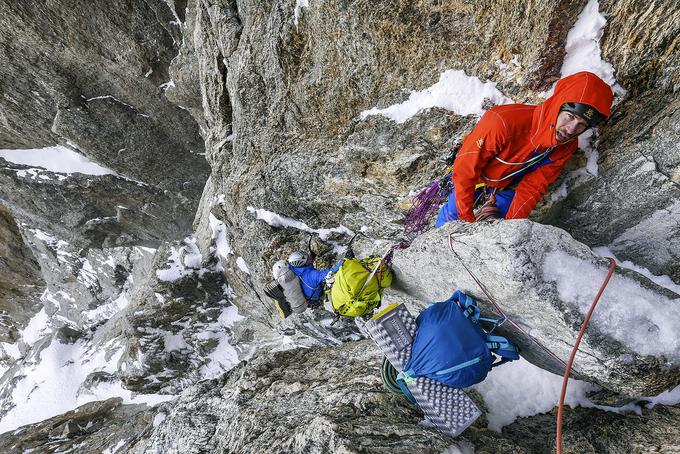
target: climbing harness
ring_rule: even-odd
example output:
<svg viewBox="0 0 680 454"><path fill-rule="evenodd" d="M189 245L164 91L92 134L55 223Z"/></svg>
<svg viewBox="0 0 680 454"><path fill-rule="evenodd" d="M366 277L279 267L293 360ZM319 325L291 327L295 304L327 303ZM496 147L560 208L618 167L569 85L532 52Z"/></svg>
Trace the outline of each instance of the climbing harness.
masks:
<svg viewBox="0 0 680 454"><path fill-rule="evenodd" d="M567 388L570 373L573 362L582 338L588 325L595 308L615 269L616 263L613 258L608 257L610 264L609 271L598 292L583 322L575 343L567 363L565 370L559 402L558 406L556 428L556 448L557 454L562 454L562 426L563 406Z"/></svg>
<svg viewBox="0 0 680 454"><path fill-rule="evenodd" d="M535 165L539 164L545 160L554 149L556 146L552 146L545 151L523 162L513 162L505 161L498 157L495 157L496 160L504 164L509 165L517 166L521 165L523 167L499 179L492 179L482 175L481 177L486 180L492 182L501 182L521 174Z"/></svg>
<svg viewBox="0 0 680 454"><path fill-rule="evenodd" d="M500 209L496 203L496 193L498 192L498 188L493 188L487 199L479 208L474 211L474 214L476 221L492 221L500 219L501 217ZM481 192L484 194L485 191Z"/></svg>

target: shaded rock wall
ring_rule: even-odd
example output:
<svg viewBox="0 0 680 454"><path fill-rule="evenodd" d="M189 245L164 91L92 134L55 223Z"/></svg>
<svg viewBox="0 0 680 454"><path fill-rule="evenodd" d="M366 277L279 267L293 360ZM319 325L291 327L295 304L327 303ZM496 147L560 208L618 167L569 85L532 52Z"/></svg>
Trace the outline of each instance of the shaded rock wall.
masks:
<svg viewBox="0 0 680 454"><path fill-rule="evenodd" d="M20 165L8 163L0 158L0 199L11 208L12 213L26 225L46 232L79 248L94 248L98 249L127 246L140 246L155 247L171 238L181 238L191 231L192 214L197 202L157 187L110 175L93 176L77 173L64 175Z"/></svg>
<svg viewBox="0 0 680 454"><path fill-rule="evenodd" d="M155 410L150 410L144 405L122 405L122 399L116 398L103 401L86 404L72 411L44 421L40 423L26 426L19 430L0 436L0 448L4 453L43 452L66 452L70 450L85 454L100 454L104 452L114 452L132 444L152 428Z"/></svg>
<svg viewBox="0 0 680 454"><path fill-rule="evenodd" d="M160 229L163 237L180 238L189 233L187 220L193 216L209 169L203 155L204 146L195 122L187 111L169 102L164 95L164 84L171 84L168 68L181 40L179 22L165 3L154 1L113 3L107 2L20 2L2 1L3 16L0 20L0 58L4 63L0 69L0 125L0 148L38 148L59 143L70 147L122 175L152 187L155 194L142 195L151 216L162 210L167 212L152 229L160 227L160 222L174 226L173 218L179 219L178 226ZM31 224L38 218L45 223L53 222L54 214L32 209L3 193L0 197L16 216ZM116 244L131 243L131 234L138 245L148 243L149 232L142 236L136 230L113 225L109 237L124 237ZM86 216L98 211L97 203L89 199L89 190L71 187L72 196L84 195L81 205L67 207ZM115 191L107 196L123 207L130 203L130 197ZM37 198L40 191L24 187L18 191L23 198ZM102 247L100 238L94 240L92 246Z"/></svg>
<svg viewBox="0 0 680 454"><path fill-rule="evenodd" d="M18 332L39 309L35 301L37 295L42 292L44 284L38 264L31 251L24 241L13 217L4 207L0 206L0 342L14 343L17 338Z"/></svg>

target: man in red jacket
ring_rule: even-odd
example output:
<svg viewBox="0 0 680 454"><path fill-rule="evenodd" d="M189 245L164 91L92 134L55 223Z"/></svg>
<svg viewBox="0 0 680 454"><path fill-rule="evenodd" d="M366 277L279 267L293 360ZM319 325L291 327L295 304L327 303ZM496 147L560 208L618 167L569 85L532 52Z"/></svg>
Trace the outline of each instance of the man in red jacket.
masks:
<svg viewBox="0 0 680 454"><path fill-rule="evenodd" d="M577 137L585 131L610 116L613 94L610 86L592 72L580 72L559 80L553 95L540 105L511 104L493 107L485 113L472 131L465 139L455 160L452 175L454 188L447 202L440 210L436 224L437 228L452 220L476 221L473 209L476 201L493 193L501 216L507 219L526 218L546 191L549 185L555 181L567 161L577 149Z"/></svg>

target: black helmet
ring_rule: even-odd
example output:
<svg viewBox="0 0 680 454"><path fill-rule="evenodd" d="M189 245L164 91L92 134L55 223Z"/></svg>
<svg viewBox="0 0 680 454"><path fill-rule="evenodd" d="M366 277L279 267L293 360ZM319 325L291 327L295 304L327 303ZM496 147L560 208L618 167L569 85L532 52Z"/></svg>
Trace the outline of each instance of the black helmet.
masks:
<svg viewBox="0 0 680 454"><path fill-rule="evenodd" d="M593 107L587 104L571 102L562 105L560 111L567 111L576 115L587 121L589 127L594 127L606 118L606 117L599 112Z"/></svg>

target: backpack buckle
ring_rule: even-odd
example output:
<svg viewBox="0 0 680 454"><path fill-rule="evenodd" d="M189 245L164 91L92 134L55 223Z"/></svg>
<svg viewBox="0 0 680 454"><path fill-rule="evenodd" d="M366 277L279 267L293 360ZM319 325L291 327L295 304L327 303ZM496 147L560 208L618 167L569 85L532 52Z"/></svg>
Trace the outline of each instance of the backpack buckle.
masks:
<svg viewBox="0 0 680 454"><path fill-rule="evenodd" d="M500 348L501 347L501 343L494 341L490 341L492 342L487 342L487 346L492 350L496 350Z"/></svg>

